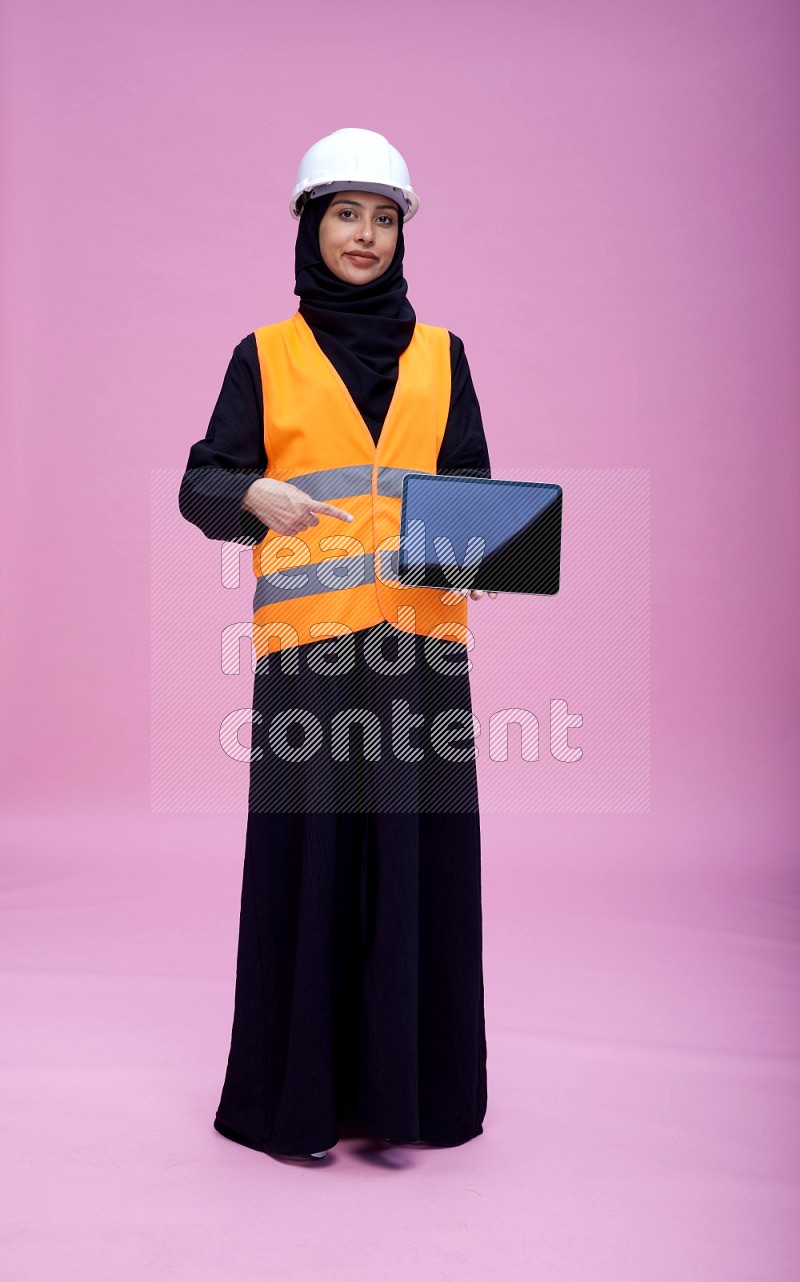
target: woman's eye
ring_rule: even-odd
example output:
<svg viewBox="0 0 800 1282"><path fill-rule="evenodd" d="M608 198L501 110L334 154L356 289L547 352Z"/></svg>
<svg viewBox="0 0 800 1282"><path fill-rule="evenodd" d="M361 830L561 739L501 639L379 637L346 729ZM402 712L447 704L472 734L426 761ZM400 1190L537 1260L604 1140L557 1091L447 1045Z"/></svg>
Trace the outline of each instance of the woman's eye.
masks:
<svg viewBox="0 0 800 1282"><path fill-rule="evenodd" d="M354 209L343 208L338 211L338 216L344 220L351 221L350 215L357 219L358 215ZM382 225L390 227L394 225L394 217L391 215L380 215L379 220Z"/></svg>

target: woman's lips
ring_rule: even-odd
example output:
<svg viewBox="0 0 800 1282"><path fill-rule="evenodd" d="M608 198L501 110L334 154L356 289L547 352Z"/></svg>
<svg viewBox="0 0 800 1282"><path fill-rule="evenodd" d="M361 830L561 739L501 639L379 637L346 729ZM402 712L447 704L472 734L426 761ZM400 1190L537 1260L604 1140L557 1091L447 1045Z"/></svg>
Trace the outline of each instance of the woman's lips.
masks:
<svg viewBox="0 0 800 1282"><path fill-rule="evenodd" d="M365 266L377 261L376 256L367 254L361 254L349 252L344 255L350 257L356 264Z"/></svg>

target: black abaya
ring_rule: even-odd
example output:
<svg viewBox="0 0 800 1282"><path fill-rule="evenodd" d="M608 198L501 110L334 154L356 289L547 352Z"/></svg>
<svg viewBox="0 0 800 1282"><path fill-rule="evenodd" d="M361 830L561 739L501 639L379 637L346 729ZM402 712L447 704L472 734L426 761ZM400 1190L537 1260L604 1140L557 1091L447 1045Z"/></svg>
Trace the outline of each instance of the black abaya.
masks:
<svg viewBox="0 0 800 1282"><path fill-rule="evenodd" d="M358 733L351 738L353 759L339 769L326 751L308 765L286 764L269 751L269 727L277 713L295 706L315 710L324 728L337 708L356 705L377 710L383 727L391 700L399 696L426 714L425 735L433 711L447 707L471 710L467 672L438 673L427 660L425 646L433 646L441 666L464 650L450 641L411 636L414 655L411 671L393 679L377 674L365 658L364 647L381 640L385 659L393 659L402 640L388 623L354 634L356 663L340 683L310 666L331 650L330 638L297 648L298 672L286 671L277 654L259 662L254 681L253 747L263 749L252 761L230 1052L214 1127L228 1138L271 1153L297 1155L330 1148L338 1141L338 1120L350 1119L377 1136L399 1141L458 1145L481 1133L487 1101L482 942L480 825L474 760L446 763L427 751L419 768L396 759L385 741L380 762L364 762ZM205 441L193 446L181 488L181 511L210 537L248 543L259 542L268 528L240 508L242 494L266 469L258 354L252 334L236 348ZM489 476L489 460L477 402L460 340L451 335L452 403L436 470ZM452 741L461 749L472 743L460 729ZM366 420L376 441L381 424Z"/></svg>
<svg viewBox="0 0 800 1282"><path fill-rule="evenodd" d="M486 1050L483 1002L480 831L477 805L445 813L409 807L402 813L375 808L323 813L316 803L290 814L264 808L260 771L254 769L245 853L234 1015L229 1059L215 1126L228 1137L269 1152L295 1155L333 1147L338 1138L337 1120L351 1119L377 1136L403 1142L422 1140L447 1146L463 1143L481 1132L486 1106ZM265 715L284 705L279 669L265 678L256 674L254 703ZM362 647L374 629L356 633L360 674L368 674ZM327 642L299 647L305 654ZM464 774L474 782L474 762Z"/></svg>

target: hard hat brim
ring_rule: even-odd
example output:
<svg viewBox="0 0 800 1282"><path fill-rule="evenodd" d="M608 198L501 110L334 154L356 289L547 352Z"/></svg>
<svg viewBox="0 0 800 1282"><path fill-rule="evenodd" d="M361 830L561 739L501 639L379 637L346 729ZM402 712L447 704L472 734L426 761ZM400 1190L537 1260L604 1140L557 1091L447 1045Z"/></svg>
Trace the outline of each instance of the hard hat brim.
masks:
<svg viewBox="0 0 800 1282"><path fill-rule="evenodd" d="M360 190L386 195L397 203L401 209L405 208L403 215L403 223L408 222L416 213L419 207L419 199L411 187L397 187L382 183L370 183L369 181L340 179L319 184L312 187L300 186L293 191L290 203L290 212L293 218L300 220L303 206L307 200L335 191Z"/></svg>

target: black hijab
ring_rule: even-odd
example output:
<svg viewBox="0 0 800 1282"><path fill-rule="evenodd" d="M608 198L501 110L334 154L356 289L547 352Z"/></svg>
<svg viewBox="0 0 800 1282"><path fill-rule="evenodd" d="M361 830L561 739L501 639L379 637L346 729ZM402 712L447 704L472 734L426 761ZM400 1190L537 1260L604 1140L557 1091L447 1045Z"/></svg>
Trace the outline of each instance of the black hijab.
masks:
<svg viewBox="0 0 800 1282"><path fill-rule="evenodd" d="M397 379L399 357L411 341L416 321L414 309L407 299L407 283L403 274L404 243L402 217L399 213L398 238L391 264L382 275L363 285L354 285L340 279L323 263L319 247L319 226L325 211L336 193L330 192L306 202L300 218L295 249L295 294L300 297L299 311L311 329L321 349L335 367L376 440L390 403Z"/></svg>

